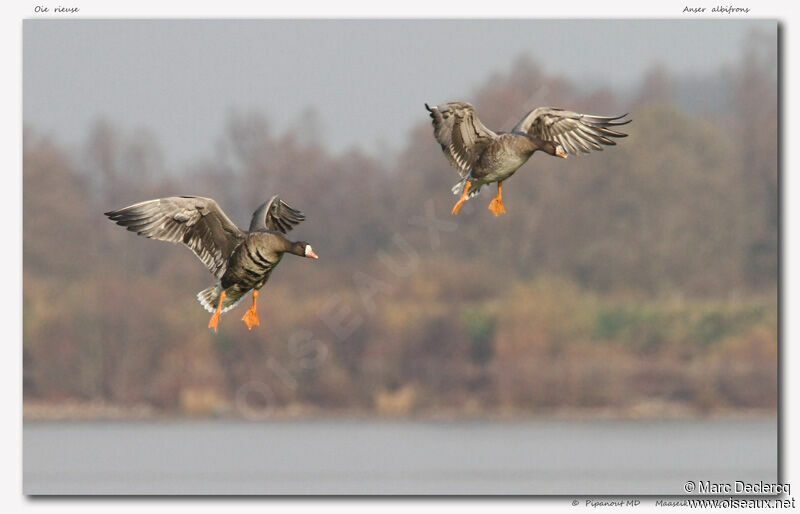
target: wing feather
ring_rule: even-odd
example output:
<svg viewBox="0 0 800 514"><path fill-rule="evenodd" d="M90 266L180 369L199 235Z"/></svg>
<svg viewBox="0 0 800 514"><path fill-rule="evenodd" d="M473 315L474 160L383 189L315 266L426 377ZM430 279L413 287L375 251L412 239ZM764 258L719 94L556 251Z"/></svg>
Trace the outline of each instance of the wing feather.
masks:
<svg viewBox="0 0 800 514"><path fill-rule="evenodd" d="M278 231L286 234L298 224L305 220L305 215L300 211L293 208L281 200L277 194L269 200L261 205L254 213L251 222L249 231L252 232L262 230Z"/></svg>
<svg viewBox="0 0 800 514"><path fill-rule="evenodd" d="M148 238L183 244L191 249L194 253L213 274L220 279L225 272L228 258L236 247L244 240L245 236L225 214L213 199L193 196L183 196L157 199L139 203L117 210L105 213L111 220L133 232Z"/></svg>
<svg viewBox="0 0 800 514"><path fill-rule="evenodd" d="M430 112L434 129L434 136L451 165L457 169L462 177L466 176L489 144L498 137L496 133L484 126L475 113L473 106L466 102L452 102L431 107L425 104L426 109Z"/></svg>
<svg viewBox="0 0 800 514"><path fill-rule="evenodd" d="M606 117L583 114L556 108L543 107L531 110L512 130L512 132L522 132L534 135L544 140L555 141L562 145L566 151L574 155L580 152L588 153L592 150L602 150L602 145L617 145L611 138L624 138L628 135L613 128L629 123L631 119L623 120L627 114L613 117Z"/></svg>

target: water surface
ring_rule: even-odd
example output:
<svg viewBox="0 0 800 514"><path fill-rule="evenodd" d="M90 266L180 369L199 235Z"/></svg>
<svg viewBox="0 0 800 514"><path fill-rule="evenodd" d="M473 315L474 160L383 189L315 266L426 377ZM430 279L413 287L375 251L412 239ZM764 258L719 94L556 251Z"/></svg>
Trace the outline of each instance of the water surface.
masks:
<svg viewBox="0 0 800 514"><path fill-rule="evenodd" d="M263 422L213 421L193 422L25 422L23 432L24 494L550 494L570 495L587 494L681 494L686 480L737 481L777 481L777 421L769 420L647 421L392 422L380 421L291 421Z"/></svg>

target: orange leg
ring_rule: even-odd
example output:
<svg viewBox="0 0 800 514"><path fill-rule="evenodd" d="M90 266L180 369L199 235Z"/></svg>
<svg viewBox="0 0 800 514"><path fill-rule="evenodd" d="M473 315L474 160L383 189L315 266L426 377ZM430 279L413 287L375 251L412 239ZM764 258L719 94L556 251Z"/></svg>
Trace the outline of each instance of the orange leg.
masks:
<svg viewBox="0 0 800 514"><path fill-rule="evenodd" d="M502 181L497 182L498 188L496 197L492 200L489 206L489 210L493 212L495 216L506 212L502 200L501 193L502 185Z"/></svg>
<svg viewBox="0 0 800 514"><path fill-rule="evenodd" d="M223 290L220 295L218 303L216 310L210 319L208 327L213 329L216 333L220 317L221 309L224 299L227 293Z"/></svg>
<svg viewBox="0 0 800 514"><path fill-rule="evenodd" d="M245 313L242 318L246 325L247 325L248 329L252 329L253 326L257 326L260 324L257 313L257 301L258 291L253 289L253 302L251 307Z"/></svg>
<svg viewBox="0 0 800 514"><path fill-rule="evenodd" d="M470 181L466 181L461 197L458 201L454 206L452 210L452 215L457 215L461 207L466 200L471 185Z"/></svg>

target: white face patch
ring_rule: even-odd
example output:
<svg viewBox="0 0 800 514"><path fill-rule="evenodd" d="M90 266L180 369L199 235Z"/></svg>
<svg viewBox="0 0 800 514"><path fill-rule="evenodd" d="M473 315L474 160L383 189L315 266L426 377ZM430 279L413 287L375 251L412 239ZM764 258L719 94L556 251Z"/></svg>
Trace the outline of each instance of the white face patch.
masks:
<svg viewBox="0 0 800 514"><path fill-rule="evenodd" d="M313 252L311 245L306 244L308 245L305 246L304 255L308 256L310 252Z"/></svg>

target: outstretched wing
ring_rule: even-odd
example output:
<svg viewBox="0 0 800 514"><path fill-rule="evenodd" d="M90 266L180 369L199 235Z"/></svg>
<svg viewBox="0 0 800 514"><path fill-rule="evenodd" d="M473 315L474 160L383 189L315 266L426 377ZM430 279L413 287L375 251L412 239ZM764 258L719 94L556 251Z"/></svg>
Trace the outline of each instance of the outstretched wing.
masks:
<svg viewBox="0 0 800 514"><path fill-rule="evenodd" d="M574 155L581 151L588 154L592 149L602 151L602 145L617 145L613 139L628 136L611 128L628 124L631 120L622 120L627 114L614 117L603 117L584 114L553 108L538 108L531 111L513 128L511 132L521 132L536 136L542 139L559 143L565 150Z"/></svg>
<svg viewBox="0 0 800 514"><path fill-rule="evenodd" d="M425 104L426 109L430 112L434 128L434 136L451 164L464 176L469 172L487 146L496 138L497 134L485 127L478 118L471 104L464 102L452 102L431 107Z"/></svg>
<svg viewBox="0 0 800 514"><path fill-rule="evenodd" d="M139 203L125 208L105 213L111 220L133 232L149 238L183 244L191 249L213 274L220 279L225 272L228 258L236 247L244 240L245 236L224 213L213 199L189 196L182 196L157 199Z"/></svg>
<svg viewBox="0 0 800 514"><path fill-rule="evenodd" d="M263 204L254 212L249 229L250 232L261 230L279 231L285 234L305 219L304 214L300 211L293 208L281 200L277 194L268 201Z"/></svg>

